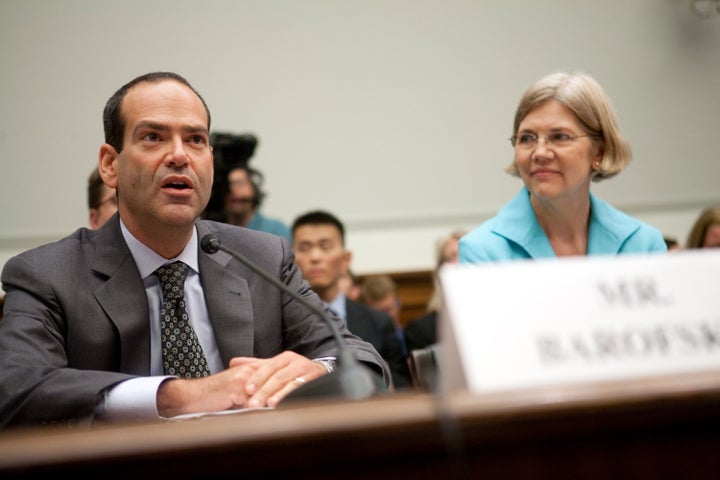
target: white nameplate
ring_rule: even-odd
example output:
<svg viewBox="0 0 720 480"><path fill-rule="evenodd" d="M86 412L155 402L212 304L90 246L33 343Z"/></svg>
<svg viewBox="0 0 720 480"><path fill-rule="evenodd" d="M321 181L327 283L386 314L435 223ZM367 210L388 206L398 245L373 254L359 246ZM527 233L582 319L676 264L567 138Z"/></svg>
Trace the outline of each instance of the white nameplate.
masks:
<svg viewBox="0 0 720 480"><path fill-rule="evenodd" d="M613 380L720 369L720 250L694 250L675 253L637 256L588 257L444 267L440 274L444 303L440 318L440 385L442 389L464 389L481 392L560 384Z"/></svg>

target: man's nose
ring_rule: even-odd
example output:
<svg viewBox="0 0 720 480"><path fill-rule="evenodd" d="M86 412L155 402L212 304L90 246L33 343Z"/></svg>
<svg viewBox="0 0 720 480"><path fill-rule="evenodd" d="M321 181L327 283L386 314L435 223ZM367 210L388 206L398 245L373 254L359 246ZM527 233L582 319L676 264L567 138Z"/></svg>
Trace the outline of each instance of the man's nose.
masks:
<svg viewBox="0 0 720 480"><path fill-rule="evenodd" d="M185 145L182 139L176 136L170 143L170 149L166 157L166 164L170 165L181 166L185 165L188 161L188 156L185 150Z"/></svg>

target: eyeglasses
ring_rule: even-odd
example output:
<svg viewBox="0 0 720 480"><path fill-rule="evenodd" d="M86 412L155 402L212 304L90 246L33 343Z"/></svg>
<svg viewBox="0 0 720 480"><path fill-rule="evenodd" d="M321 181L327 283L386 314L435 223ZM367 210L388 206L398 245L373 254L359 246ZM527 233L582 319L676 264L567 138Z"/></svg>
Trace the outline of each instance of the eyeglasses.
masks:
<svg viewBox="0 0 720 480"><path fill-rule="evenodd" d="M554 132L547 135L543 135L539 136L533 133L524 133L510 137L511 144L516 148L527 149L535 148L539 142L540 138L544 138L547 145L551 145L560 148L569 147L576 139L584 137L594 137L597 135L574 135L563 132Z"/></svg>

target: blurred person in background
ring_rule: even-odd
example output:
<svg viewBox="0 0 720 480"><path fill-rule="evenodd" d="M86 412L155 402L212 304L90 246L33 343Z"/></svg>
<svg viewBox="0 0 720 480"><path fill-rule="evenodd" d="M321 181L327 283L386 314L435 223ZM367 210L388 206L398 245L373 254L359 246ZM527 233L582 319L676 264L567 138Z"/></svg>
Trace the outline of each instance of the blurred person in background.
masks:
<svg viewBox="0 0 720 480"><path fill-rule="evenodd" d="M720 247L720 206L713 206L704 209L694 223L688 236L686 248L694 249Z"/></svg>
<svg viewBox="0 0 720 480"><path fill-rule="evenodd" d="M396 335L395 324L391 316L348 298L340 288L341 279L348 271L353 255L345 246L345 228L341 221L334 215L326 211L317 210L304 213L295 219L292 227L293 247L295 254L295 261L312 288L336 316L344 320L349 331L373 345L387 363L391 372L395 388L402 389L411 385L410 375L403 343Z"/></svg>
<svg viewBox="0 0 720 480"><path fill-rule="evenodd" d="M437 318L440 305L440 288L438 274L444 264L458 264L458 248L460 238L468 232L464 229L458 229L439 239L436 246L435 268L433 274L433 291L427 307L427 313L421 317L409 321L404 329L404 335L407 351L412 352L413 350L425 348L438 342L437 333Z"/></svg>
<svg viewBox="0 0 720 480"><path fill-rule="evenodd" d="M264 178L263 174L257 169L250 167L249 163L255 151L258 142L256 136L249 134L238 135L223 133L212 133L211 140L214 153L215 175L212 193L204 214L204 218L231 224L282 236L291 241L290 228L279 219L269 217L261 213L261 207L266 194L262 189Z"/></svg>
<svg viewBox="0 0 720 480"><path fill-rule="evenodd" d="M118 209L117 197L115 189L107 186L103 181L100 175L97 166L91 173L88 179L87 191L88 213L89 217L88 221L90 229L99 229Z"/></svg>

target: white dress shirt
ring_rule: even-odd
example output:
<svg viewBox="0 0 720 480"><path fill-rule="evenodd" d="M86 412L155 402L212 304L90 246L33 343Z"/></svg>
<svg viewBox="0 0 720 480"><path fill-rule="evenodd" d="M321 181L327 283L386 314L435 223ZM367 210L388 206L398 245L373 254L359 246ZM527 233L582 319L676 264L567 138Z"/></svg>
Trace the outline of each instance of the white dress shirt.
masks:
<svg viewBox="0 0 720 480"><path fill-rule="evenodd" d="M189 272L184 285L184 292L190 324L195 330L208 362L211 373L216 373L224 369L218 349L206 305L199 275L197 232L194 228L192 237L181 253L176 258L168 260L159 255L134 237L120 219L122 233L143 279L148 300L150 324L151 356L151 376L134 378L120 383L105 392L99 403L96 415L100 418L113 421L155 419L159 418L156 400L158 387L166 379L170 377L163 374L161 351L160 312L162 301L162 294L159 280L154 273L156 269L165 264L180 260L189 266Z"/></svg>

